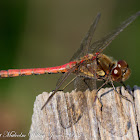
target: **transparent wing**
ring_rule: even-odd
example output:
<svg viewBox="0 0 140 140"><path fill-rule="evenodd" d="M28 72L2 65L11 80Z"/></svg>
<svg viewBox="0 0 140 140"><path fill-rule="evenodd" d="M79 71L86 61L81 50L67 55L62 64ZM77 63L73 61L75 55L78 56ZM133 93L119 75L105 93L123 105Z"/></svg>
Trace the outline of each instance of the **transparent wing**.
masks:
<svg viewBox="0 0 140 140"><path fill-rule="evenodd" d="M75 66L73 67L72 68L67 71L69 72L64 73L62 77L61 78L60 77L58 81L55 89L52 93L44 104L41 109L41 111L52 98L62 85L69 76L75 69L77 66Z"/></svg>
<svg viewBox="0 0 140 140"><path fill-rule="evenodd" d="M75 69L79 66L77 65L74 66L66 72L62 74L58 80L57 79L56 87L61 87L59 85L61 84L62 85L72 72L76 70Z"/></svg>
<svg viewBox="0 0 140 140"><path fill-rule="evenodd" d="M96 17L94 21L90 27L88 31L81 44L79 49L78 49L76 53L74 53L73 57L69 60L72 61L81 57L82 56L86 55L88 51L91 41L93 37L93 35L95 31L97 25L101 15L100 12Z"/></svg>
<svg viewBox="0 0 140 140"><path fill-rule="evenodd" d="M90 47L88 51L88 53L102 52L112 41L112 39L113 41L118 34L119 36L119 32L120 33L129 25L140 15L140 11L136 13L130 17L125 21L117 28L107 35L101 39L93 43Z"/></svg>
<svg viewBox="0 0 140 140"><path fill-rule="evenodd" d="M90 89L92 91L94 89L96 89L96 79L91 79L78 76L77 77L74 82L74 87L76 90L77 91L82 91L83 92L87 90L88 89Z"/></svg>

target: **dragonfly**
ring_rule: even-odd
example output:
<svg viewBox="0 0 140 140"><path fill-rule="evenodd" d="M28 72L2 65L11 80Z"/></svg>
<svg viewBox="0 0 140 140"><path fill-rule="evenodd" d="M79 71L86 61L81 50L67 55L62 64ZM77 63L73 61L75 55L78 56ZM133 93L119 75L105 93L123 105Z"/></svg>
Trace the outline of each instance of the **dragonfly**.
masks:
<svg viewBox="0 0 140 140"><path fill-rule="evenodd" d="M63 65L59 66L43 68L20 69L18 69L0 70L0 78L4 78L21 76L34 75L46 74L59 73L63 73L63 75L59 78L55 88L52 93L42 107L41 110L45 107L55 94L61 87L68 77L72 74L76 75L75 76L65 87L74 81L74 82L76 86L77 90L84 91L88 89L92 90L96 88L96 81L104 81L104 82L101 87L97 89L97 93L103 87L107 84L110 83L114 90L118 93L115 88L114 83L114 82L118 82L124 85L124 81L126 81L129 77L131 73L130 69L126 61L123 60L115 61L110 57L104 54L103 55L103 51L116 37L117 36L129 25L140 15L140 11L138 11L138 12L131 16L123 22L114 30L113 31L102 38L92 43L91 42L97 26L99 22L101 15L99 12L91 25L80 46L80 47L72 57L69 62ZM79 86L81 81L83 82L85 86ZM126 97L120 94L121 97L129 101ZM101 98L99 98L100 103L102 104Z"/></svg>
<svg viewBox="0 0 140 140"><path fill-rule="evenodd" d="M102 53L103 51L115 38L121 32L130 24L140 15L140 11L139 11L130 17L125 21L117 28L107 35L101 39L97 41L92 44L91 43L94 33L100 18L101 14L99 12L89 29L81 44L79 49L77 51L72 57L69 62L63 65L54 67L41 68L21 69L17 69L1 70L0 73L0 78L4 78L21 76L34 75L46 74L59 73L63 73L63 75L58 81L55 89L52 94L42 108L43 109L48 102L59 89L63 83L69 76L72 73L76 75L75 81L80 77L84 77L84 80L88 79L88 80L92 79L105 81L105 82L102 86L102 87L109 82L111 82L111 83L114 88L113 84L114 80L116 82L121 82L119 83L126 81L129 77L131 72L129 68L127 63L123 60L117 61L117 62L112 60L111 58L106 55Z"/></svg>

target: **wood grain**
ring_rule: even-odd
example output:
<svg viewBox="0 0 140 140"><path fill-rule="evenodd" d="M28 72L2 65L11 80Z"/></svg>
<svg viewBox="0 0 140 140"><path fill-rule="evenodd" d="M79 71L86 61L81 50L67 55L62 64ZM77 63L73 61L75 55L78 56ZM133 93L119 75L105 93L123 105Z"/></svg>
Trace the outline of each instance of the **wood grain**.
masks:
<svg viewBox="0 0 140 140"><path fill-rule="evenodd" d="M32 118L32 122L30 130L30 140L46 139L69 140L83 140L87 139L98 140L102 139L103 140L138 140L139 131L140 125L140 88L135 86L133 93L129 88L129 92L122 87L117 88L118 93L122 93L122 95L126 96L131 102L128 101L119 96L112 88L101 89L98 94L98 97L102 96L101 100L103 104L102 111L101 109L101 105L96 95L96 91L91 92L87 90L85 93L81 92L76 92L75 90L70 93L57 92L56 94L50 101L42 111L41 108L49 96L49 94L45 92L37 96L34 105L34 110ZM134 101L130 93L136 97Z"/></svg>

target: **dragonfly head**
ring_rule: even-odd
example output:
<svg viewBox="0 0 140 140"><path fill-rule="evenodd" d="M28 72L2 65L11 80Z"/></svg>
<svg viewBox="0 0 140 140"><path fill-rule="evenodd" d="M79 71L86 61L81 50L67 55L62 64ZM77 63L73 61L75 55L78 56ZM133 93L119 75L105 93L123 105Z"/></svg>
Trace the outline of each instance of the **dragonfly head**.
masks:
<svg viewBox="0 0 140 140"><path fill-rule="evenodd" d="M128 64L123 60L121 60L117 62L117 64L113 69L111 73L111 74L113 81L119 82L124 81L126 81L129 77L131 73L130 68L129 70Z"/></svg>

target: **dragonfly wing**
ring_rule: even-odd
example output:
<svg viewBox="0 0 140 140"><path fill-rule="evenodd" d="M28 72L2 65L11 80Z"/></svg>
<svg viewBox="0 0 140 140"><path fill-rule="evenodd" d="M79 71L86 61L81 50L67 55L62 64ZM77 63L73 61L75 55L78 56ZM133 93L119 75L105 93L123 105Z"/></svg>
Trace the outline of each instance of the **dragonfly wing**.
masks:
<svg viewBox="0 0 140 140"><path fill-rule="evenodd" d="M65 81L69 76L75 69L77 67L75 64L75 66L68 70L68 72L64 73L61 78L60 77L58 81L55 89L52 93L44 104L41 109L42 110L48 102L52 99L55 94L60 88Z"/></svg>
<svg viewBox="0 0 140 140"><path fill-rule="evenodd" d="M63 73L63 75L61 75L56 84L56 87L58 89L57 87L61 87L59 86L62 85L72 72L76 70L75 69L79 66L77 65L74 66L67 71L68 72Z"/></svg>
<svg viewBox="0 0 140 140"><path fill-rule="evenodd" d="M74 87L76 90L77 91L82 91L83 92L87 90L87 89L91 89L90 90L96 89L96 79L87 78L78 76L77 77L74 82Z"/></svg>
<svg viewBox="0 0 140 140"><path fill-rule="evenodd" d="M140 16L140 11L136 13L123 22L120 26L107 35L101 39L93 43L90 47L88 51L88 53L102 52L115 38L120 33L129 25L139 16Z"/></svg>
<svg viewBox="0 0 140 140"><path fill-rule="evenodd" d="M95 31L97 25L101 15L100 12L96 17L94 21L90 27L86 35L82 41L82 42L79 49L78 49L76 53L74 53L73 57L69 60L72 61L81 57L87 54L91 41L93 37L93 35Z"/></svg>

